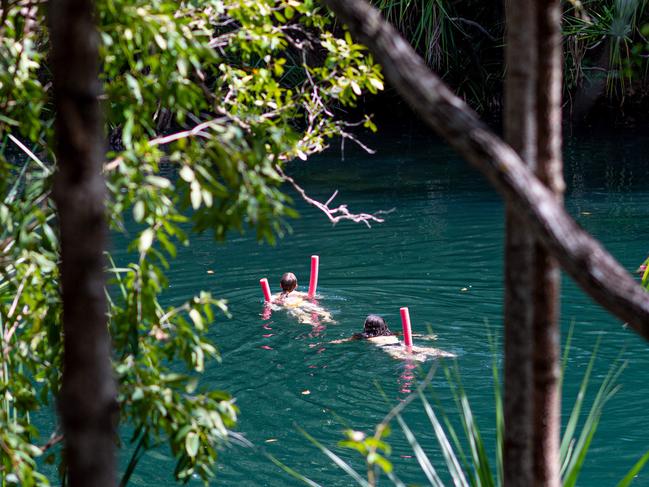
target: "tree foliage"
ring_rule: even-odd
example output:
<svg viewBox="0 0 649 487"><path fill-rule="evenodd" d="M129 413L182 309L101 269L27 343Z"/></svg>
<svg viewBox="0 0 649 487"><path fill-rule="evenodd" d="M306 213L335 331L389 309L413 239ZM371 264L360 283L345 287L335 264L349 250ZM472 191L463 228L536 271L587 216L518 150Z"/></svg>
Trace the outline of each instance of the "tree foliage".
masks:
<svg viewBox="0 0 649 487"><path fill-rule="evenodd" d="M505 72L502 53L505 42L505 10L502 2L492 1L487 2L475 1L460 2L447 0L372 0L371 3L381 10L384 15L410 42L425 59L431 68L438 72L453 89L481 113L501 107L501 81ZM646 97L648 77L647 40L649 13L643 0L571 0L563 3L564 59L565 68L564 91L573 96L582 88L602 82L602 94L621 105L626 100L638 101Z"/></svg>
<svg viewBox="0 0 649 487"><path fill-rule="evenodd" d="M177 461L173 475L180 480L211 478L218 452L236 423L237 407L228 393L204 389L199 381L207 360L219 360L218 350L208 337L208 327L228 314L227 303L201 291L186 303L171 307L160 300L178 245L189 245L188 228L213 231L216 239L225 239L228 231L252 229L260 241L272 242L291 228L287 220L297 215L283 189L279 167L293 158L303 159L324 149L331 136L348 136L347 123L335 115L339 106L352 105L365 90L372 93L383 88L379 67L348 35L334 36L331 16L310 0L199 0L175 2L164 0L98 0L97 7L106 133L111 142L104 168L108 182L110 223L116 234L134 223L138 229L127 261L106 265L114 280L107 292L121 420L130 425L133 454L121 482L127 482L143 452L166 442ZM39 455L66 468L57 448L52 448L60 439L57 429L38 431L30 419L58 394L62 346L61 315L57 265L59 254L55 212L50 196L51 176L57 165L53 155L52 110L45 9L44 5L20 0L0 4L0 160L2 172L0 215L0 334L3 358L0 374L0 476L4 485L47 485Z"/></svg>

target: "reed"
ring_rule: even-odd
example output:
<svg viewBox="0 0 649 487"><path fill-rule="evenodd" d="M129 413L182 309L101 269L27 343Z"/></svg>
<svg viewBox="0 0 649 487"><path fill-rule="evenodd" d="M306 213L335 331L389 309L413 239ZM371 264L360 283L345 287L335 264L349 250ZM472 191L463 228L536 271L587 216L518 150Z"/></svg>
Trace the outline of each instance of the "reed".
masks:
<svg viewBox="0 0 649 487"><path fill-rule="evenodd" d="M385 474L395 486L404 486L389 459L391 449L387 440L391 424L396 421L407 441L422 473L430 486L445 487L442 478L449 478L455 487L497 487L502 485L503 477L502 444L504 428L502 390L496 361L495 340L490 334L493 359L492 363L493 389L495 399L496 443L494 457L488 453L494 449L483 437L471 406L471 401L464 388L457 363L441 366L452 393L455 410L453 419L437 401L431 383L436 371L435 365L408 398L392 408L371 435L349 429L345 431L346 439L338 443L339 447L357 452L363 457L367 472L356 471L347 461L300 428L301 433L339 468L352 478L356 484L366 487L375 487L381 474ZM593 388L592 373L599 347L599 340L592 353L563 432L560 453L562 483L566 487L575 487L604 411L604 407L620 388L618 381L627 363L618 359L611 366L606 376L596 387L590 408L586 408L585 402ZM443 458L443 464L437 465L422 446L422 440L430 438L430 432L415 433L409 426L402 413L414 400L420 403ZM616 486L628 487L649 460L649 450L632 467ZM569 356L572 329L566 344L563 359L564 372ZM310 485L318 485L312 480L303 478Z"/></svg>

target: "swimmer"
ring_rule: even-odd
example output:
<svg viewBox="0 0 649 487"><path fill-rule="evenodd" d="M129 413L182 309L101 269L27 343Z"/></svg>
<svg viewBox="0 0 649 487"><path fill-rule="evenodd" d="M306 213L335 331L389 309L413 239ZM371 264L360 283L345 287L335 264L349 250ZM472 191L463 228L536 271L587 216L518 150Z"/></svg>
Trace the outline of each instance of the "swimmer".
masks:
<svg viewBox="0 0 649 487"><path fill-rule="evenodd" d="M438 349L430 347L426 347L412 346L409 351L406 346L402 343L394 333L390 331L386 322L381 316L370 314L365 320L363 332L357 333L346 339L335 340L329 343L341 343L358 340L367 340L379 347L394 358L399 359L415 360L422 362L431 357L455 357L454 354ZM415 335L413 336L431 340L437 337L434 335Z"/></svg>
<svg viewBox="0 0 649 487"><path fill-rule="evenodd" d="M271 304L277 307L285 308L290 315L297 319L300 323L316 325L323 323L335 323L330 312L318 305L316 301L308 299L308 294L303 292L296 291L298 285L296 275L289 272L282 275L280 282L281 292L273 296Z"/></svg>
<svg viewBox="0 0 649 487"><path fill-rule="evenodd" d="M283 305L287 307L292 307L299 306L307 297L307 293L296 291L298 285L296 275L288 271L288 273L283 274L280 280L280 287L282 291L273 297L273 303Z"/></svg>

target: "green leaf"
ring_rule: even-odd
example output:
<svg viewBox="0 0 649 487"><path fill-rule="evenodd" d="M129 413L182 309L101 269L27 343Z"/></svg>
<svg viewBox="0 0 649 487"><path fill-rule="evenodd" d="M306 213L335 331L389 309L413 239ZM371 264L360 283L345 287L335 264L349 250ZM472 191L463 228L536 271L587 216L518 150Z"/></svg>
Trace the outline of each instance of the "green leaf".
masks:
<svg viewBox="0 0 649 487"><path fill-rule="evenodd" d="M154 232L152 228L146 228L140 236L138 247L139 252L142 254L146 253L151 247L153 242L154 236Z"/></svg>
<svg viewBox="0 0 649 487"><path fill-rule="evenodd" d="M190 431L185 438L185 448L187 453L189 457L194 458L197 454L200 446L199 437L194 431Z"/></svg>
<svg viewBox="0 0 649 487"><path fill-rule="evenodd" d="M189 312L189 315L193 322L195 326L198 330L203 330L204 328L203 320L201 315L199 311L195 309L191 309Z"/></svg>
<svg viewBox="0 0 649 487"><path fill-rule="evenodd" d="M142 200L138 200L133 207L133 216L135 221L138 222L142 222L143 218L144 218L145 206L143 201Z"/></svg>
<svg viewBox="0 0 649 487"><path fill-rule="evenodd" d="M199 209L201 205L202 197L200 186L196 181L193 181L190 191L190 197L192 208L195 210Z"/></svg>
<svg viewBox="0 0 649 487"><path fill-rule="evenodd" d="M393 470L393 465L385 458L379 455L376 455L373 460L373 464L374 463L380 467L385 473L391 473Z"/></svg>
<svg viewBox="0 0 649 487"><path fill-rule="evenodd" d="M184 180L189 183L193 181L195 177L194 172L189 166L185 165L180 169L179 174L179 176Z"/></svg>
<svg viewBox="0 0 649 487"><path fill-rule="evenodd" d="M384 88L383 82L380 80L376 78L371 77L369 80L370 84L379 91L382 91Z"/></svg>
<svg viewBox="0 0 649 487"><path fill-rule="evenodd" d="M139 104L143 104L143 99L142 94L140 90L140 86L138 82L131 74L127 73L125 77L127 85L135 98Z"/></svg>

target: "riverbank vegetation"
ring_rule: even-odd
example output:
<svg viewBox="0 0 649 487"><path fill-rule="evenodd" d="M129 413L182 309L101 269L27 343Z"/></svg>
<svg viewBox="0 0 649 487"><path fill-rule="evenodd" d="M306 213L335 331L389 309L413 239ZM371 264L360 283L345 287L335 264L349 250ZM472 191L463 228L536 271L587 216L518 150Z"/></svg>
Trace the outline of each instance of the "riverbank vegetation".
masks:
<svg viewBox="0 0 649 487"><path fill-rule="evenodd" d="M607 113L621 124L645 123L649 99L649 51L647 45L649 13L643 0L590 0L565 2L562 9L563 53L564 74L563 85L566 119L578 123L597 123L598 114ZM506 70L503 47L506 43L506 11L502 2L459 2L439 0L373 0L373 3L413 46L431 68L461 97L480 113L491 116L502 111L504 104L503 80Z"/></svg>
<svg viewBox="0 0 649 487"><path fill-rule="evenodd" d="M492 373L495 410L493 416L493 425L482 424L472 409L472 401L465 391L457 364L434 365L412 393L389 411L373 432L367 433L350 429L344 431L345 438L337 444L338 450L347 450L361 456L366 467L364 472L355 468L332 450L302 430L304 436L359 486L372 487L380 484L380 479L384 474L393 486L406 486L399 476L399 472L390 461L392 452L390 437L395 422L402 432L423 475L431 486L442 487L451 483L457 487L482 486L503 486L504 469L502 451L505 438L502 384L492 335L489 335L493 354ZM599 339L585 371L562 434L559 458L561 485L571 487L576 485L604 412L605 405L620 389L619 378L628 364L617 359L611 366L590 402L590 408L585 406L593 380L592 373L600 343ZM442 406L431 382L440 367L451 389L455 410L449 412ZM420 402L431 431L413 430L403 416L412 402ZM649 460L649 452L645 452L619 481L616 487L628 487ZM421 445L433 432L444 462L436 463ZM566 340L561 370L566 374L572 334L572 328ZM480 431L485 429L495 431L494 448ZM391 402L383 391L379 390L387 405ZM297 477L307 484L313 481L304 477ZM496 451L495 457L488 453Z"/></svg>

